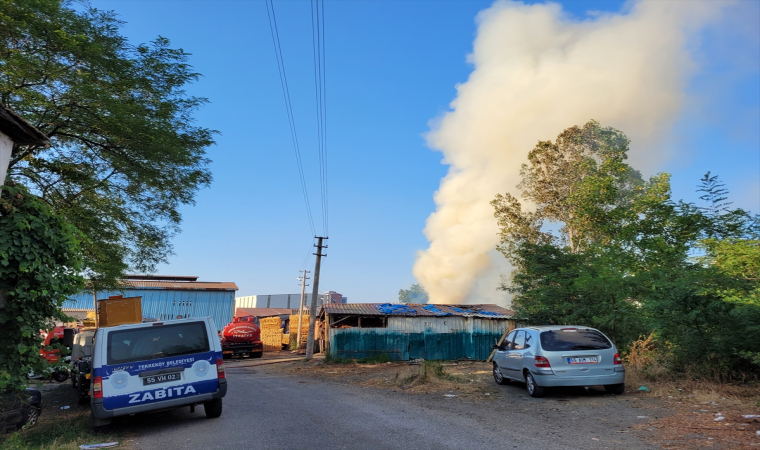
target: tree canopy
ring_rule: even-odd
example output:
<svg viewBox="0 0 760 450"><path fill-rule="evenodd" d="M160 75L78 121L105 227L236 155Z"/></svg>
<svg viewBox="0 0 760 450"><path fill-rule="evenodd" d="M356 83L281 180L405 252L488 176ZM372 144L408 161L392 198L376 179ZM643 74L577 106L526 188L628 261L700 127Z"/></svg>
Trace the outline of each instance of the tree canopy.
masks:
<svg viewBox="0 0 760 450"><path fill-rule="evenodd" d="M188 53L172 48L168 39L160 37L148 44L134 45L118 33L121 23L112 12L99 11L84 3L77 5L68 0L0 0L0 100L22 116L50 138L49 146L14 146L8 175L22 184L80 231L84 269L90 278L104 285L112 284L125 270L150 271L172 253L171 237L178 232L181 221L180 206L193 203L197 191L212 182L205 151L213 142L214 131L193 125L193 113L208 100L188 95L184 86L200 77L188 63Z"/></svg>
<svg viewBox="0 0 760 450"><path fill-rule="evenodd" d="M399 292L399 302L403 303L424 304L428 302L428 295L424 288L418 284L412 284L409 289L401 289Z"/></svg>
<svg viewBox="0 0 760 450"><path fill-rule="evenodd" d="M641 335L656 334L656 342L671 354L673 366L682 368L699 360L704 370L727 376L744 371L756 371L760 366L760 258L760 237L757 218L742 209L730 209L727 190L717 177L706 174L697 187L706 206L671 201L669 174L658 174L646 181L625 162L629 142L622 132L590 122L583 127L573 127L560 134L556 142L540 142L530 154L529 164L522 167L522 197L536 206L534 211L524 211L519 201L509 194L497 195L492 203L502 233L499 249L515 266L512 278L501 287L513 294L513 305L521 321L538 324L577 324L597 327L608 334L623 350ZM551 226L559 226L559 232L550 232Z"/></svg>

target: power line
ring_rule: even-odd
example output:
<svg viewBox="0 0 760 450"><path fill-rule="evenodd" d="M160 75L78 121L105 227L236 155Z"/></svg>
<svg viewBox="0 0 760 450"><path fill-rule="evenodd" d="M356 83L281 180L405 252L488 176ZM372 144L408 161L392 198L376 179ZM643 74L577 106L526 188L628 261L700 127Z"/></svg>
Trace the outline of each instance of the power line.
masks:
<svg viewBox="0 0 760 450"><path fill-rule="evenodd" d="M282 91L285 102L288 119L300 180L304 200L307 214L312 235L316 234L305 180L295 123L291 102L280 42L273 2L272 0L265 0L274 49L277 61Z"/></svg>
<svg viewBox="0 0 760 450"><path fill-rule="evenodd" d="M313 241L312 241L307 249L307 252L303 262L298 272L302 271L307 264L310 259L310 256L312 256Z"/></svg>
<svg viewBox="0 0 760 450"><path fill-rule="evenodd" d="M327 160L327 131L326 118L327 114L326 91L326 70L324 26L324 0L311 0L312 26L312 39L313 45L315 93L317 113L317 128L320 174L320 185L323 227L326 236L328 235L329 219Z"/></svg>

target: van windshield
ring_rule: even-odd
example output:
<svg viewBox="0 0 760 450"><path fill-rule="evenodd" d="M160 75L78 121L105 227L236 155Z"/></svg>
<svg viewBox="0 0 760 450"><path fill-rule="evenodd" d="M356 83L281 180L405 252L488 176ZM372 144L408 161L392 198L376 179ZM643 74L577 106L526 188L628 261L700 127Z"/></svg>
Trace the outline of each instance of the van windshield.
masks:
<svg viewBox="0 0 760 450"><path fill-rule="evenodd" d="M108 334L107 351L107 365L156 359L187 354L211 351L204 321L186 323L145 327L113 331Z"/></svg>
<svg viewBox="0 0 760 450"><path fill-rule="evenodd" d="M540 333L540 339L542 348L547 351L595 350L611 348L612 344L601 332L591 329L584 329L568 328L570 329L546 331Z"/></svg>

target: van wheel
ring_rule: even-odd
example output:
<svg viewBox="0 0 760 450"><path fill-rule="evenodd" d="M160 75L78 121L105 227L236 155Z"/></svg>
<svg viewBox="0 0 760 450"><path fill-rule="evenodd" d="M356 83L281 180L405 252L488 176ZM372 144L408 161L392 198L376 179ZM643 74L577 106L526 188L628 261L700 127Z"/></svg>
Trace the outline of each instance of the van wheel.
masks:
<svg viewBox="0 0 760 450"><path fill-rule="evenodd" d="M607 385L603 386L608 393L612 394L621 395L624 393L625 385L621 383L621 384Z"/></svg>
<svg viewBox="0 0 760 450"><path fill-rule="evenodd" d="M536 385L534 378L530 372L526 372L525 379L526 384L526 388L528 392L531 397L538 398L543 397L545 392L544 388Z"/></svg>
<svg viewBox="0 0 760 450"><path fill-rule="evenodd" d="M222 413L222 399L214 399L204 403L204 407L205 413L208 418L215 418L219 417Z"/></svg>

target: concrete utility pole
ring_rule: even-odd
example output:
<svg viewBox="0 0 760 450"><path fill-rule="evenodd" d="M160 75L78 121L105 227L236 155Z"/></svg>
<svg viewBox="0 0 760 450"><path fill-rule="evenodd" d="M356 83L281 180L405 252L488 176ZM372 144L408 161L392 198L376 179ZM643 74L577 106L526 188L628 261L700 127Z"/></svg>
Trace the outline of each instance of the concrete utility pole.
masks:
<svg viewBox="0 0 760 450"><path fill-rule="evenodd" d="M310 360L313 356L314 350L315 328L315 323L317 311L317 303L321 261L321 257L328 255L322 253L322 249L327 247L325 244L323 247L323 240L329 238L325 237L317 237L318 241L316 246L318 250L314 255L316 255L315 272L314 271L315 276L313 282L313 290L310 310L309 327L306 352L306 360Z"/></svg>
<svg viewBox="0 0 760 450"><path fill-rule="evenodd" d="M301 288L302 286L299 313L297 337L297 345L296 349L299 349L301 344L302 317L304 307L305 295L306 280L311 279L306 276L307 273L310 273L310 271L303 270L302 278L301 276L298 281L301 281Z"/></svg>

